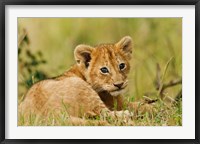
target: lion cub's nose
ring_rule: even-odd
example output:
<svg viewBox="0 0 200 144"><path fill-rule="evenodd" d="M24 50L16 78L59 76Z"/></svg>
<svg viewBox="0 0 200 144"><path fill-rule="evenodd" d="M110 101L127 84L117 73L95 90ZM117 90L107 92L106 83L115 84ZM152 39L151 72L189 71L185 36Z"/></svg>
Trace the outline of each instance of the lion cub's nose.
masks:
<svg viewBox="0 0 200 144"><path fill-rule="evenodd" d="M122 82L118 83L115 83L113 84L114 86L119 88L120 89L124 83Z"/></svg>

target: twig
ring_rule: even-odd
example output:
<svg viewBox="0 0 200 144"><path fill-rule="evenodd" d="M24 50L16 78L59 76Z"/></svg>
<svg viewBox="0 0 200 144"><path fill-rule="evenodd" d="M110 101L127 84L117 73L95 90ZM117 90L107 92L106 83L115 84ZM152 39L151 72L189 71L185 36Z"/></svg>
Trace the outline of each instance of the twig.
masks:
<svg viewBox="0 0 200 144"><path fill-rule="evenodd" d="M144 99L146 103L150 104L155 102L159 100L157 99L152 99L146 96L143 96Z"/></svg>
<svg viewBox="0 0 200 144"><path fill-rule="evenodd" d="M161 78L161 69L159 64L157 62L156 69L156 79L154 85L155 83L156 90L158 90L157 95L158 96L163 100L164 100L164 99L173 103L174 103L178 100L177 99L181 99L179 98L182 97L182 90L178 93L176 97L175 97L176 99L174 99L168 96L165 96L165 92L164 94L165 89L181 84L182 84L182 78L177 78L179 79L172 80L167 83L164 83L164 79L168 68L171 61L172 61L173 57L171 57L168 61L166 65L165 66L164 72L163 73ZM156 102L157 100L158 99L154 100L148 97L150 95L154 95L154 93L146 93L145 96L143 96L145 100L147 103Z"/></svg>
<svg viewBox="0 0 200 144"><path fill-rule="evenodd" d="M163 86L161 92L168 88L168 87L172 87L178 85L178 84L182 84L182 78L180 79L172 80L168 83L167 84L163 84Z"/></svg>

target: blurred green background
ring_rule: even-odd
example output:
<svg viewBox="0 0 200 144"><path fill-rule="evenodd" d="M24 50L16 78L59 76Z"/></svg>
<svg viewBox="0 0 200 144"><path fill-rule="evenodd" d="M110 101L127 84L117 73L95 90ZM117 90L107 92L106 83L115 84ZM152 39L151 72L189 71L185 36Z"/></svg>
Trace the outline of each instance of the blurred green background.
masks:
<svg viewBox="0 0 200 144"><path fill-rule="evenodd" d="M154 95L157 91L155 85L157 63L160 65L161 73L167 72L166 73L163 79L163 83L182 77L182 18L18 18L18 49L19 47L18 56L18 94L20 99L31 85L38 80L54 77L60 75L72 65L75 63L73 55L74 48L79 44L96 45L102 43L114 43L121 39L124 36L128 35L132 37L134 42L133 58L131 61L131 71L129 75L129 89L126 94L130 99L135 100L140 99L142 96L150 94ZM181 88L181 84L165 91L165 94L170 97L175 97ZM166 71L164 70L168 61L173 58L170 62Z"/></svg>

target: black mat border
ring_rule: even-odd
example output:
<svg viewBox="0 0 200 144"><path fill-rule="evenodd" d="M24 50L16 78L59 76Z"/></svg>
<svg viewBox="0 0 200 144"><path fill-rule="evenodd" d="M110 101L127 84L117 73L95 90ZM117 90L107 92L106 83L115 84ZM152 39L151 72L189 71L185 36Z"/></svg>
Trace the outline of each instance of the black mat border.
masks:
<svg viewBox="0 0 200 144"><path fill-rule="evenodd" d="M7 144L35 143L40 144L46 143L50 144L65 143L74 144L81 143L94 144L92 143L99 144L112 144L116 143L131 144L135 143L140 144L161 144L159 143L166 144L200 144L200 135L199 133L200 127L199 123L200 119L200 113L199 88L198 90L199 82L199 78L198 76L199 70L200 52L199 54L200 44L200 0L56 0L0 0L0 142ZM195 139L125 139L121 140L111 139L94 139L96 140L88 139L59 139L60 140L54 139L27 139L29 140L21 139L5 139L5 87L6 83L5 79L6 75L5 68L5 6L7 5L195 5L195 74L195 115Z"/></svg>

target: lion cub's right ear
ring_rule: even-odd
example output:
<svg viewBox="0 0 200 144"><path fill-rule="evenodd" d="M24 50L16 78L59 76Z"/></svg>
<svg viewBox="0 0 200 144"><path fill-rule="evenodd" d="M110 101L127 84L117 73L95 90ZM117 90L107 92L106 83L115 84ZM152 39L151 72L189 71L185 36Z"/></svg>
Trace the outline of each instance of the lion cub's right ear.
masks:
<svg viewBox="0 0 200 144"><path fill-rule="evenodd" d="M74 56L77 63L77 64L82 65L80 64L85 64L83 65L87 68L89 65L89 63L91 59L91 53L93 49L93 47L87 45L81 44L82 45L78 45L75 49L74 52Z"/></svg>

